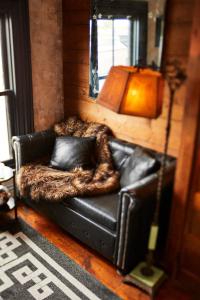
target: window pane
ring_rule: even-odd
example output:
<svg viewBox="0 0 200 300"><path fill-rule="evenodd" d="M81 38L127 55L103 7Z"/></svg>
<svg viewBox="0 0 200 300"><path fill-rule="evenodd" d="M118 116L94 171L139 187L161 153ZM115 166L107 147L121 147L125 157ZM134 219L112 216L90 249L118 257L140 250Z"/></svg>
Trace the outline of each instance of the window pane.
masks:
<svg viewBox="0 0 200 300"><path fill-rule="evenodd" d="M129 66L138 64L139 50L139 21L137 20L124 18L120 19L101 19L97 20L97 24L98 56L98 67L99 89L100 92L106 77L110 69L114 65L125 65Z"/></svg>
<svg viewBox="0 0 200 300"><path fill-rule="evenodd" d="M99 20L97 21L98 31L98 75L101 76L107 75L113 63L113 48L112 35L113 29L112 20Z"/></svg>
<svg viewBox="0 0 200 300"><path fill-rule="evenodd" d="M124 19L117 19L115 20L114 21L114 65L130 65L130 38L131 28L131 24L130 20Z"/></svg>
<svg viewBox="0 0 200 300"><path fill-rule="evenodd" d="M8 160L11 158L9 144L9 135L10 137L9 130L9 119L7 113L7 97L3 96L1 96L0 99L0 141L1 139L0 148L0 161L3 161Z"/></svg>
<svg viewBox="0 0 200 300"><path fill-rule="evenodd" d="M2 41L2 21L0 18L0 91L4 90L5 89L4 78L3 64L2 51L3 44ZM0 17L1 19L1 15Z"/></svg>
<svg viewBox="0 0 200 300"><path fill-rule="evenodd" d="M99 82L99 89L100 91L105 81L105 79L100 79Z"/></svg>
<svg viewBox="0 0 200 300"><path fill-rule="evenodd" d="M134 20L133 25L133 47L132 51L133 49L132 57L133 65L136 65L141 64L141 61L139 61L139 56L140 34L139 35L140 29L140 24L139 20L135 19L137 20Z"/></svg>

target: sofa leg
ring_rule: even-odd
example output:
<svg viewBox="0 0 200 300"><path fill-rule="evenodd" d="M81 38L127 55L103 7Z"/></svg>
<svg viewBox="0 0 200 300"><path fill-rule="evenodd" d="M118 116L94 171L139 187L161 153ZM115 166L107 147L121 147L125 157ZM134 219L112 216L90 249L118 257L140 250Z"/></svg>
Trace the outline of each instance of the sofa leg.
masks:
<svg viewBox="0 0 200 300"><path fill-rule="evenodd" d="M117 269L116 271L118 275L123 276L124 276L123 272L121 270Z"/></svg>

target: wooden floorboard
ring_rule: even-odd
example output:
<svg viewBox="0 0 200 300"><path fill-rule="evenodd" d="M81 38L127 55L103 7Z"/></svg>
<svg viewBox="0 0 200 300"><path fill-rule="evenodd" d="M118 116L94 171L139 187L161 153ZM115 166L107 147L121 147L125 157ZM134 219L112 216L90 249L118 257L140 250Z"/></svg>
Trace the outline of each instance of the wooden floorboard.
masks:
<svg viewBox="0 0 200 300"><path fill-rule="evenodd" d="M98 280L124 300L148 300L151 298L135 287L127 285L122 282L123 277L118 274L113 266L98 254L75 239L50 220L42 215L34 211L30 208L21 204L18 210L19 216L42 235L45 237L69 257L83 268L93 275ZM171 282L167 281L162 287L157 295L156 300L195 300L192 296L174 287Z"/></svg>

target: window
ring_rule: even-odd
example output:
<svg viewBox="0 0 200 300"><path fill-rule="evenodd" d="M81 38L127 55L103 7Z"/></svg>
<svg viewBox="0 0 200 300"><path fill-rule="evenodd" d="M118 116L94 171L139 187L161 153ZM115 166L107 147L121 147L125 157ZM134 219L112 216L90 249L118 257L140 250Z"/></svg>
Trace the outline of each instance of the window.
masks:
<svg viewBox="0 0 200 300"><path fill-rule="evenodd" d="M120 19L105 20L97 19L98 35L98 68L99 90L100 90L111 67L115 65L126 65L124 66L136 65L138 64L139 56L139 24L138 20ZM133 44L135 45L133 48Z"/></svg>
<svg viewBox="0 0 200 300"><path fill-rule="evenodd" d="M0 142L0 161L8 163L12 163L12 156L11 139L12 135L17 135L24 134L33 130L32 105L31 71L30 64L30 48L28 25L28 11L27 0L1 0L0 5Z"/></svg>
<svg viewBox="0 0 200 300"><path fill-rule="evenodd" d="M9 67L10 65L8 61L8 54L11 57L8 52L9 43L10 31L9 32L10 27L8 23L8 19L5 14L0 14L0 118L1 138L0 157L0 161L6 161L11 159L12 155L10 142L11 136L11 131L10 116L9 109L11 102L13 92L11 88L12 84L11 83L11 78L9 78Z"/></svg>
<svg viewBox="0 0 200 300"><path fill-rule="evenodd" d="M98 0L93 0L92 4L93 4L91 13L90 30L90 97L96 97L101 89L109 71L113 65L125 65L129 66L134 65L139 65L141 66L146 65L147 51L147 28L148 4L147 2L143 2L128 0L124 1Z"/></svg>
<svg viewBox="0 0 200 300"><path fill-rule="evenodd" d="M156 70L161 70L163 47L164 25L166 0L147 1L133 0L91 0L90 36L90 88L89 95L96 99L111 66L116 65L131 65L143 67L149 67Z"/></svg>

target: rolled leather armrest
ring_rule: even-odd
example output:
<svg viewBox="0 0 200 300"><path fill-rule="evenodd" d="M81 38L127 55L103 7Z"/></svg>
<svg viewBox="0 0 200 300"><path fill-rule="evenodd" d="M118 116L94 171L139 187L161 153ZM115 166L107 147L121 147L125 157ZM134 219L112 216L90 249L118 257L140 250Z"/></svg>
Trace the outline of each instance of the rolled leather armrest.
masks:
<svg viewBox="0 0 200 300"><path fill-rule="evenodd" d="M122 193L127 192L131 194L133 193L140 197L144 197L148 194L149 195L154 192L156 191L158 182L158 174L160 173L156 172L158 173L154 173L136 182L121 189L120 193ZM175 159L166 166L164 174L163 183L163 187L167 185L171 182L172 183L173 181L176 163Z"/></svg>
<svg viewBox="0 0 200 300"><path fill-rule="evenodd" d="M18 171L22 165L23 165L36 159L47 155L52 153L54 143L55 139L55 134L53 130L47 130L38 132L35 133L18 136L13 136L12 139L12 144L14 152L15 161L15 165L16 171Z"/></svg>
<svg viewBox="0 0 200 300"><path fill-rule="evenodd" d="M158 178L158 174L154 173L122 189L121 190L119 195L120 199L120 205L118 215L118 227L117 229L119 237L116 250L116 264L118 268L123 273L127 273L135 265L145 257L148 241L150 225L151 225L155 208ZM172 191L173 181L175 169L175 161L172 161L166 169L164 177L163 187L162 200L166 201L165 197L169 198Z"/></svg>

